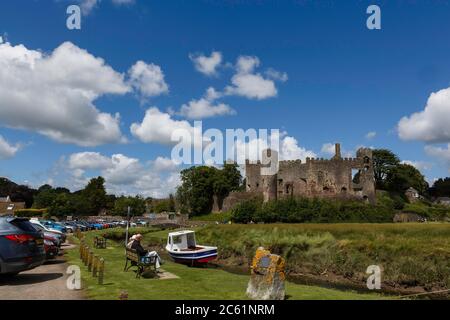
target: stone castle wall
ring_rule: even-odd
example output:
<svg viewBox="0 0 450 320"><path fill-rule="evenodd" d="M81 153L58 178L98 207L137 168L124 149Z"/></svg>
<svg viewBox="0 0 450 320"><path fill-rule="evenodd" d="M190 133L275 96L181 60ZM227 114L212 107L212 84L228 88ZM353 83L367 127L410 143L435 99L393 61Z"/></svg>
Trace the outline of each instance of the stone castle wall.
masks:
<svg viewBox="0 0 450 320"><path fill-rule="evenodd" d="M216 207L219 211L228 210L251 195L261 195L265 201L290 197L305 197L357 199L372 203L376 202L374 173L373 168L372 150L367 148L358 149L356 158L341 158L340 145L336 144L336 154L330 159L315 159L307 158L305 163L300 160L284 161L279 161L279 169L277 173L271 176L261 175L261 169L263 165L259 162L254 163L246 162L246 193L233 193L224 200L222 208Z"/></svg>

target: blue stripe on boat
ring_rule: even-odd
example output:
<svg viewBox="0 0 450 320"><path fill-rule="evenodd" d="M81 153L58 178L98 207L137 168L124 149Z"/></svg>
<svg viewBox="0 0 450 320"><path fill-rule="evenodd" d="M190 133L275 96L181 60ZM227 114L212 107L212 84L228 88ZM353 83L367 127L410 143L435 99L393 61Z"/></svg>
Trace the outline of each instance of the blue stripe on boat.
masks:
<svg viewBox="0 0 450 320"><path fill-rule="evenodd" d="M180 259L194 259L203 258L215 255L217 255L217 250L209 250L211 251L207 251L199 253L181 253L169 252L170 255L175 258Z"/></svg>

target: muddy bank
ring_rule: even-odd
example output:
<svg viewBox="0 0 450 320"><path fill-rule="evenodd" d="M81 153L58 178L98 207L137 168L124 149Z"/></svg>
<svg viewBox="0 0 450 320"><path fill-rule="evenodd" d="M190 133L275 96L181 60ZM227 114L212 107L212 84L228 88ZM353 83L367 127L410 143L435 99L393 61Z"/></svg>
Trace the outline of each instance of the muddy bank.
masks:
<svg viewBox="0 0 450 320"><path fill-rule="evenodd" d="M287 272L286 277L288 281L298 284L323 287L324 288L343 290L350 290L362 293L366 293L375 292L368 289L366 285L366 279L357 281L353 279L344 277L330 272L324 272L323 274L317 275L309 273L301 273ZM411 299L450 299L450 295L447 293L436 293L432 294L429 292L439 291L443 288L432 288L432 290L426 290L426 288L420 286L410 287L404 287L387 283L382 283L381 289L375 291L386 295L393 296L419 295L417 297L413 296L409 297ZM210 263L211 267L219 268L228 272L243 275L250 275L250 268L249 264L243 262L238 259L229 259L233 261L220 259Z"/></svg>

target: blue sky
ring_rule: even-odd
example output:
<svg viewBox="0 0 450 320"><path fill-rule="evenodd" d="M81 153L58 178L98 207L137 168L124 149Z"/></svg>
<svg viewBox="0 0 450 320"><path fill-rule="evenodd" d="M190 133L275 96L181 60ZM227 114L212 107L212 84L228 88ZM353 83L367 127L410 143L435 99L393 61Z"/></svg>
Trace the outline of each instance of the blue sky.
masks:
<svg viewBox="0 0 450 320"><path fill-rule="evenodd" d="M2 1L0 9L0 27L5 55L0 54L0 80L4 88L0 95L0 174L19 182L38 186L46 182L78 188L92 175L106 175L110 192L163 196L176 187L179 168L169 162L172 147L160 135L171 125L192 124L195 118L203 118L203 128L278 128L285 132L286 146L291 154L301 157L311 154L328 158L326 143L341 142L345 151L352 154L358 146L391 148L401 159L415 164L429 180L449 175L450 144L450 94L444 90L450 87L450 43L447 39L450 29L450 4L445 1L149 1L136 0L126 4L118 4L111 0L98 1L92 8L83 10L81 31L66 29L66 6L83 1ZM215 116L192 116L188 102L201 100L208 88L214 88L219 96L199 102L205 108L222 106L221 112L214 108ZM27 53L40 51L43 56L36 58L43 67L23 71L20 66L5 67L24 58L24 52L10 49L23 44ZM88 108L95 108L97 114L108 114L111 126L103 136L94 122L84 125L90 116L81 116ZM372 3L381 7L382 30L368 30L366 9ZM198 57L211 58L214 51L222 57L211 73L199 71ZM72 115L56 117L49 105L67 102L60 96L74 93L66 109ZM77 78L77 64L84 59L93 64L81 69L84 74ZM158 111L144 125L144 116L151 107ZM239 71L239 61L251 63L250 71ZM135 123L141 130L137 133L129 128ZM65 60L68 52L74 55L74 60ZM163 115L171 121L164 128ZM86 125L86 134L76 130ZM80 98L93 93L87 102ZM91 125L93 134L101 137L90 139ZM31 95L26 102L20 95ZM120 114L120 120L114 121L116 112Z"/></svg>

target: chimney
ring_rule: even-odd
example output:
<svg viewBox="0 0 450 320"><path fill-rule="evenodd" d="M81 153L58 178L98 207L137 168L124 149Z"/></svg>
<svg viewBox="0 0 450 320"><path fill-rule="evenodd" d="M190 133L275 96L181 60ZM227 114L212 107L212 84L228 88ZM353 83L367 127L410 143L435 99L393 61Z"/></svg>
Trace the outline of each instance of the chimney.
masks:
<svg viewBox="0 0 450 320"><path fill-rule="evenodd" d="M334 158L339 159L341 158L341 150L340 145L341 144L337 143L335 145L335 154Z"/></svg>

